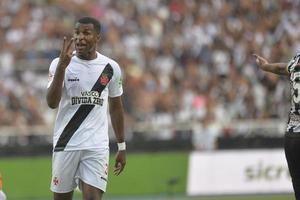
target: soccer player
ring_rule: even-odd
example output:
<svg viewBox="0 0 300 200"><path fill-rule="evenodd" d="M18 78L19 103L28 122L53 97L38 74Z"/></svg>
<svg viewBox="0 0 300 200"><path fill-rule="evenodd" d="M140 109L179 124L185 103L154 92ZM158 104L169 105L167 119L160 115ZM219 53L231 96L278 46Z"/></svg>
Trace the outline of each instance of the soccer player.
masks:
<svg viewBox="0 0 300 200"><path fill-rule="evenodd" d="M299 64L300 54L296 54L288 63L270 63L264 58L255 54L256 62L260 69L269 72L280 75L284 75L289 76L291 88L291 109L289 114L289 118L286 131L285 138L284 146L286 158L291 176L292 178L292 182L295 194L297 200L300 200L300 66Z"/></svg>
<svg viewBox="0 0 300 200"><path fill-rule="evenodd" d="M96 51L97 45L100 39L100 24L96 19L89 17L85 17L78 20L75 24L73 38L71 39L64 38L60 56L52 61L49 71L49 81L46 99L49 107L54 109L58 107L58 111L54 128L53 143L52 172L51 189L54 194L54 200L71 200L73 195L73 191L78 185L81 190L83 195L83 199L98 200L102 200L102 195L106 190L108 170L109 154L109 146L107 108L109 104L110 117L118 145L118 151L116 155L114 174L118 175L123 171L126 161L125 151L126 147L124 139L124 127L123 108L121 98L123 91L122 84L121 71L119 65L113 60L103 55ZM73 42L75 45L75 52L73 52Z"/></svg>

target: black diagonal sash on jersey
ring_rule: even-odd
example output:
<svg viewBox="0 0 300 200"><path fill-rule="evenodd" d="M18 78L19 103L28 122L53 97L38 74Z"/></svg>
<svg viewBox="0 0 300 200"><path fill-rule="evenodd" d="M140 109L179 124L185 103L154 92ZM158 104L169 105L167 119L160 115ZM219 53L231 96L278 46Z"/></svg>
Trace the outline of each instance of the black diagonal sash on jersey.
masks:
<svg viewBox="0 0 300 200"><path fill-rule="evenodd" d="M96 105L81 105L73 116L68 123L60 136L54 149L55 152L59 151L63 151L73 135L95 106ZM107 64L101 74L92 88L91 91L96 91L99 93L99 97L105 88L107 84L111 79L113 75L113 70L110 64Z"/></svg>

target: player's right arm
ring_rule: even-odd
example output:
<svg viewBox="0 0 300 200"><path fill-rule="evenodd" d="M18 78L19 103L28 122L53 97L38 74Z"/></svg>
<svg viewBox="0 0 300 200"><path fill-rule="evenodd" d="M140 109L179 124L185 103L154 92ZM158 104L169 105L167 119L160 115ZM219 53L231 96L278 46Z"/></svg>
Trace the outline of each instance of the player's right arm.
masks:
<svg viewBox="0 0 300 200"><path fill-rule="evenodd" d="M48 106L53 109L57 108L61 99L63 84L65 73L65 71L71 60L72 56L72 48L73 38L69 40L67 40L64 36L63 44L59 58L59 60L55 70L54 74L49 74L49 76L53 76L53 78L48 88L46 97ZM52 78L52 77L48 77L51 78Z"/></svg>
<svg viewBox="0 0 300 200"><path fill-rule="evenodd" d="M289 74L288 70L287 69L287 63L270 63L264 58L255 54L253 55L256 59L256 62L259 68L265 71L273 73L279 75L284 75L288 76Z"/></svg>

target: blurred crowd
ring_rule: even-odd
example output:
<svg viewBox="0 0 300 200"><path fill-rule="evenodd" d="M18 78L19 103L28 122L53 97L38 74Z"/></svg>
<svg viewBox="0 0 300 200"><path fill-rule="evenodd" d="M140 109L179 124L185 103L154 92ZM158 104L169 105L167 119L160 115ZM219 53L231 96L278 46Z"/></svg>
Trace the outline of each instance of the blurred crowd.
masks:
<svg viewBox="0 0 300 200"><path fill-rule="evenodd" d="M289 82L287 78L276 76L260 71L255 64L252 54L257 53L273 61L287 62L300 48L300 29L299 0L146 0L0 0L0 125L40 125L49 123L52 115L45 103L45 96L48 68L52 59L58 56L63 35L71 35L74 22L77 18L88 15L99 19L102 25L102 38L99 47L100 52L115 59L120 65L124 74L124 101L126 112L127 127L132 127L139 122L152 122L158 124L184 123L194 121L205 124L213 122L226 123L233 120L281 118L285 119L289 110Z"/></svg>

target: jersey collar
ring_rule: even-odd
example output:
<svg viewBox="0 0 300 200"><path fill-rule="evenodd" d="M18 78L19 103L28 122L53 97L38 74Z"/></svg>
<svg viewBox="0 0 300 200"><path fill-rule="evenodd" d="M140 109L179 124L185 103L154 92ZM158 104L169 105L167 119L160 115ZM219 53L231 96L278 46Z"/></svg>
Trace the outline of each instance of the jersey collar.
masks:
<svg viewBox="0 0 300 200"><path fill-rule="evenodd" d="M76 56L76 51L74 51L73 54L74 55L74 59L78 62L86 64L91 64L98 60L100 57L100 53L98 52L96 52L96 56L97 56L95 59L91 60L86 60L80 59L80 58Z"/></svg>

